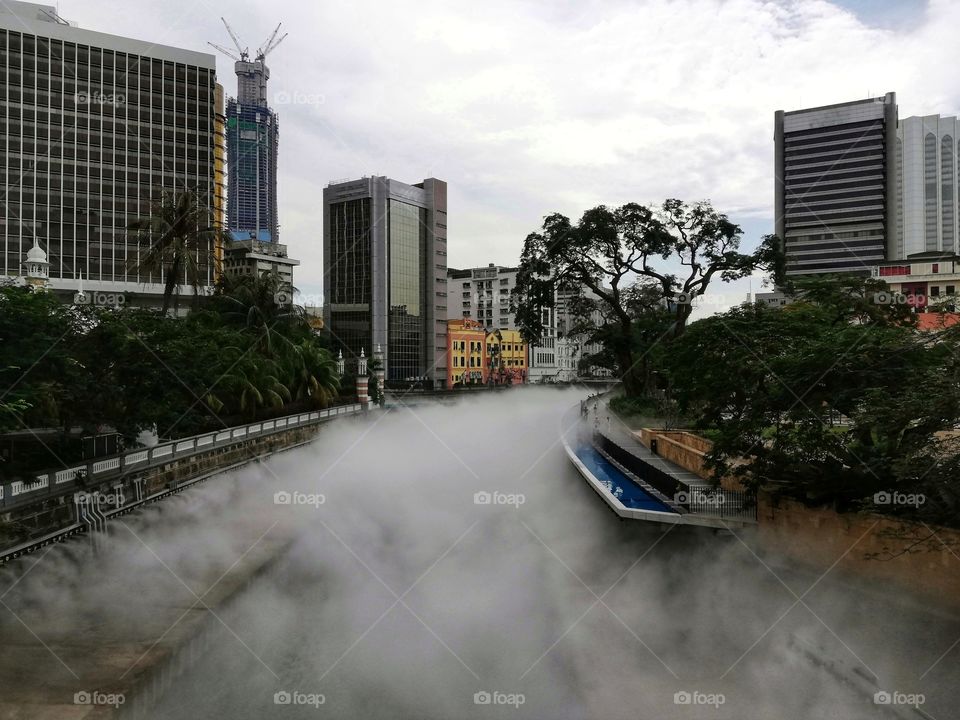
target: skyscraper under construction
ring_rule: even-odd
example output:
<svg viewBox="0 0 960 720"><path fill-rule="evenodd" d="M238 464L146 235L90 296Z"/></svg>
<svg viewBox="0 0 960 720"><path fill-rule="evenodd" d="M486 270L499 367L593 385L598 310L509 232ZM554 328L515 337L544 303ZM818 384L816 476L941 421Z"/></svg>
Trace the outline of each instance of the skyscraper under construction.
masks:
<svg viewBox="0 0 960 720"><path fill-rule="evenodd" d="M266 55L282 41L285 36L278 37L279 26L251 60L249 50L241 46L239 40L224 20L237 49L237 54L218 46L214 46L235 60L235 70L238 80L237 97L228 99L226 111L226 132L228 173L227 186L227 227L235 239L277 243L279 239L277 192L277 162L279 127L277 115L267 104L267 86L269 71L264 62Z"/></svg>

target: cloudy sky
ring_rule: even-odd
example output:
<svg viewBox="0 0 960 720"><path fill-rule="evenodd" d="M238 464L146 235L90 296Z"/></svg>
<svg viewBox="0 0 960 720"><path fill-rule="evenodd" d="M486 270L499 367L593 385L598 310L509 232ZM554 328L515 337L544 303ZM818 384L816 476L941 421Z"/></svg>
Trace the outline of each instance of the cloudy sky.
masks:
<svg viewBox="0 0 960 720"><path fill-rule="evenodd" d="M746 248L773 229L773 114L776 109L795 109L897 92L901 116L959 112L960 86L955 80L960 61L960 4L954 0L770 0L489 0L485 2L381 0L230 2L220 0L64 0L59 13L83 27L211 52L205 41L231 44L219 16L226 16L245 43L255 48L281 20L290 37L267 59L271 72L270 94L281 119L279 196L282 240L302 263L295 282L304 294L318 294L322 286L321 190L328 181L381 173L412 184L432 175L450 183L449 265L516 264L524 236L538 227L544 215L557 210L574 217L596 204L655 203L667 197L707 198L744 228ZM236 90L231 60L218 56L218 73L229 94ZM747 286L746 280L727 290L739 302Z"/></svg>

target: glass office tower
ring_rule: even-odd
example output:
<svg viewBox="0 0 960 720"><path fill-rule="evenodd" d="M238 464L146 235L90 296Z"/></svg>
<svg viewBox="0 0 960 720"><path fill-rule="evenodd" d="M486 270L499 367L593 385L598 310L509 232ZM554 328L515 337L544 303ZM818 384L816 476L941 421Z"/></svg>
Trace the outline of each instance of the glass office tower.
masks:
<svg viewBox="0 0 960 720"><path fill-rule="evenodd" d="M346 357L358 357L362 349L368 356L379 344L385 352L385 371L387 382L429 381L436 388L446 383L446 319L447 315L446 266L446 182L430 178L414 186L379 177L330 184L324 191L324 266L325 324Z"/></svg>

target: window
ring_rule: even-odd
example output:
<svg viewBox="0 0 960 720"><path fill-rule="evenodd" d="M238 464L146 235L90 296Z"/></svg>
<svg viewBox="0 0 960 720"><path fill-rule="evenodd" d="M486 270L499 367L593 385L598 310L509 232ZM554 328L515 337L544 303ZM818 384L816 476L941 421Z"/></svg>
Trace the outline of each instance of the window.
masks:
<svg viewBox="0 0 960 720"><path fill-rule="evenodd" d="M938 235L937 228L938 224L937 149L937 142L934 133L927 133L924 140L924 188L925 250L930 251L938 250Z"/></svg>
<svg viewBox="0 0 960 720"><path fill-rule="evenodd" d="M930 289L930 293L931 297L939 297L940 291L939 293L940 289L939 286L931 286Z"/></svg>
<svg viewBox="0 0 960 720"><path fill-rule="evenodd" d="M938 274L939 270L939 264L935 263L933 264L932 265L932 274Z"/></svg>
<svg viewBox="0 0 960 720"><path fill-rule="evenodd" d="M951 135L944 135L941 144L941 204L942 250L951 252L954 248L954 208L955 204L954 191L954 171L953 140Z"/></svg>
<svg viewBox="0 0 960 720"><path fill-rule="evenodd" d="M951 295L955 294L955 286L949 285L947 285L945 291L947 295Z"/></svg>

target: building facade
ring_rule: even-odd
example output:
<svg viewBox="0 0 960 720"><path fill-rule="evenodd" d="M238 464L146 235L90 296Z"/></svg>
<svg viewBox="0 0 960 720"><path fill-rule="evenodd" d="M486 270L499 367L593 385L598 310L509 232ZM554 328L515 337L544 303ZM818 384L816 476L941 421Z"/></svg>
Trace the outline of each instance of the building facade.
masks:
<svg viewBox="0 0 960 720"><path fill-rule="evenodd" d="M775 201L776 233L784 242L788 274L794 275L848 272L867 274L875 263L896 255L897 201L897 105L895 92L881 97L775 114Z"/></svg>
<svg viewBox="0 0 960 720"><path fill-rule="evenodd" d="M597 299L597 295L588 287L560 287L555 289L553 308L542 308L544 332L538 343L529 347L529 382L536 383L571 382L584 375L607 377L611 375L610 371L597 367L581 367L582 360L601 351L603 346L589 341L593 328L599 327L605 322L599 310L593 310L588 317L579 317L575 305L579 299Z"/></svg>
<svg viewBox="0 0 960 720"><path fill-rule="evenodd" d="M524 384L527 380L528 371L527 358L528 349L518 330L503 330L497 329L487 334L486 345L487 382L492 384L503 385Z"/></svg>
<svg viewBox="0 0 960 720"><path fill-rule="evenodd" d="M487 328L515 328L515 315L511 309L511 295L516 284L517 268L499 266L492 263L484 267L460 270L448 269L448 299L447 318L451 320L465 318L482 323Z"/></svg>
<svg viewBox="0 0 960 720"><path fill-rule="evenodd" d="M236 239L248 238L252 234L257 240L265 242L279 242L277 190L277 160L279 137L279 120L271 108L231 98L227 102L226 125L228 168L228 228Z"/></svg>
<svg viewBox="0 0 960 720"><path fill-rule="evenodd" d="M448 370L447 387L452 389L456 386L486 384L488 375L486 332L482 324L469 319L447 320L447 333L448 351L447 366Z"/></svg>
<svg viewBox="0 0 960 720"><path fill-rule="evenodd" d="M329 184L324 191L324 321L334 340L350 358L379 345L386 349L384 361L387 383L425 379L435 388L445 387L448 379L447 354L447 184L431 177L413 186L380 176Z"/></svg>
<svg viewBox="0 0 960 720"><path fill-rule="evenodd" d="M214 154L214 194L213 217L214 227L220 230L227 230L226 221L227 190L225 93L222 85L218 82L215 87ZM214 272L215 280L219 279L223 272L224 250L224 243L222 238L218 237L215 242L214 255Z"/></svg>
<svg viewBox="0 0 960 720"><path fill-rule="evenodd" d="M931 251L912 255L904 260L888 260L872 268L872 275L885 281L891 292L885 296L885 301L903 303L908 305L918 312L933 310L955 311L957 304L957 296L960 289L960 256L953 253Z"/></svg>
<svg viewBox="0 0 960 720"><path fill-rule="evenodd" d="M127 229L132 220L148 215L164 191L194 190L213 220L216 191L215 156L215 60L212 55L81 29L65 22L52 6L10 1L0 5L0 178L6 193L0 207L0 274L21 275L23 258L36 241L48 255L50 288L73 295L82 281L88 291L130 292L135 297L157 298L163 294L163 277L138 269L144 249ZM203 285L213 284L215 272L212 248L198 255Z"/></svg>
<svg viewBox="0 0 960 720"><path fill-rule="evenodd" d="M897 136L897 154L898 158L897 185L899 206L895 251L889 259L904 259L912 255L928 252L956 253L958 249L958 195L957 191L958 155L960 151L960 123L956 117L929 116L910 117L900 121Z"/></svg>
<svg viewBox="0 0 960 720"><path fill-rule="evenodd" d="M281 304L292 303L293 297L293 272L299 261L288 257L286 245L250 239L245 241L232 241L225 249L223 264L223 274L227 277L260 277L265 274L274 274L279 277L286 299L281 298Z"/></svg>

